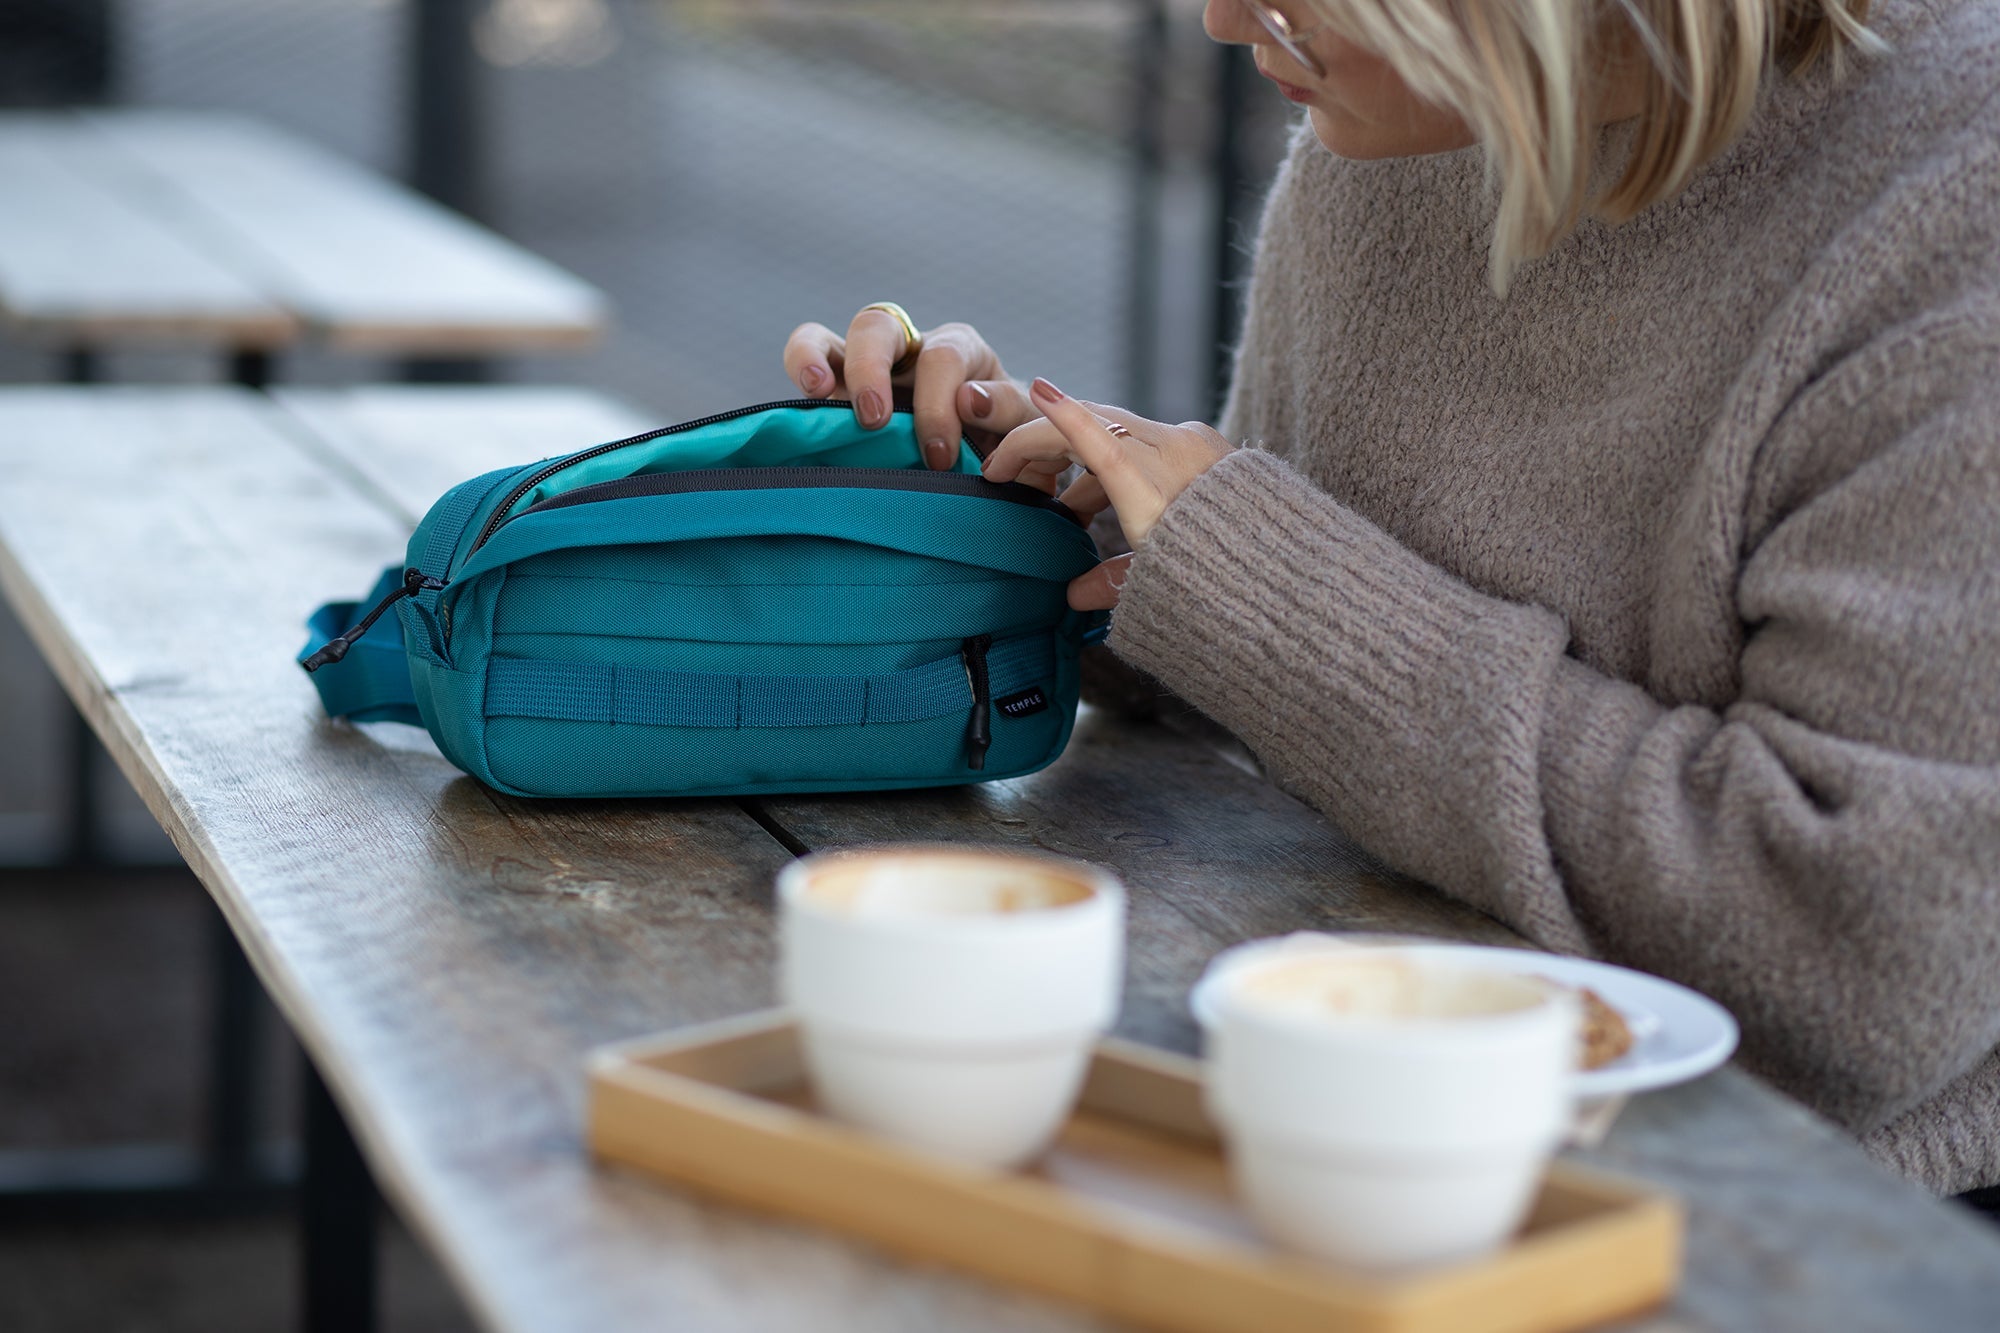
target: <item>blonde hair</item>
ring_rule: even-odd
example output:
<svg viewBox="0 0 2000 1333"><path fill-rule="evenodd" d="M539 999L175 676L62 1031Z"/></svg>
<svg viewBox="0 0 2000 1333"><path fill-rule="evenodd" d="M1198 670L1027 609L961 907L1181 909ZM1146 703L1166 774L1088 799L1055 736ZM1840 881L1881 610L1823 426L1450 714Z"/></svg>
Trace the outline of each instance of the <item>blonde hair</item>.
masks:
<svg viewBox="0 0 2000 1333"><path fill-rule="evenodd" d="M1502 295L1519 263L1547 252L1587 211L1617 223L1680 191L1700 166L1733 141L1753 112L1766 71L1777 66L1797 73L1825 59L1838 66L1846 50L1880 50L1883 44L1865 26L1872 0L1310 0L1329 27L1384 58L1417 96L1459 114L1483 144L1499 199L1490 252L1490 277ZM1633 150L1621 176L1594 199L1589 193L1601 98L1612 78L1643 77L1644 95ZM1619 48L1643 52L1643 69L1626 73L1609 67Z"/></svg>

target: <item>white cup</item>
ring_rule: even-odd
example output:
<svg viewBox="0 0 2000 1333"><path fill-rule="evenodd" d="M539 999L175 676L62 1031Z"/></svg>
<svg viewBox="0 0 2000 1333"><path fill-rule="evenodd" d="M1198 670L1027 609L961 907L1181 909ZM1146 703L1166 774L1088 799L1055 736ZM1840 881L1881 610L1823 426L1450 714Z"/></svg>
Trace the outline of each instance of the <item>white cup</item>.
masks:
<svg viewBox="0 0 2000 1333"><path fill-rule="evenodd" d="M1115 877L1082 863L1005 850L910 846L821 853L794 862L779 874L781 992L800 1023L806 1062L820 1102L835 1117L925 1149L987 1166L1014 1166L1031 1159L1047 1146L1073 1106L1095 1043L1116 1018L1122 981L1124 893Z"/></svg>
<svg viewBox="0 0 2000 1333"><path fill-rule="evenodd" d="M1272 955L1228 969L1216 982L1208 1070L1210 1111L1224 1133L1237 1189L1260 1228L1281 1245L1352 1268L1391 1269L1465 1259L1494 1248L1518 1227L1571 1117L1571 1078L1579 1018L1575 997L1538 979L1428 959L1392 947Z"/></svg>

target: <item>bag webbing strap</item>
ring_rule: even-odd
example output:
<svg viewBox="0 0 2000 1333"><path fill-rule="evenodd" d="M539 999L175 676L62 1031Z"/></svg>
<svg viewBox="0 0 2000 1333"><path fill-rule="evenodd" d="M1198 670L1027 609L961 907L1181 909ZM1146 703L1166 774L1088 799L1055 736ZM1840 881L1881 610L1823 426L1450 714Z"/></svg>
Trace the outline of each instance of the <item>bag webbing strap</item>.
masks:
<svg viewBox="0 0 2000 1333"><path fill-rule="evenodd" d="M360 722L394 721L423 726L415 701L400 623L394 615L384 615L366 637L353 641L344 657L318 668L311 676L329 717L347 717ZM319 608L308 621L309 639L299 655L301 662L357 623L361 615L404 582L401 565L386 569L376 587L362 601L329 603Z"/></svg>
<svg viewBox="0 0 2000 1333"><path fill-rule="evenodd" d="M598 663L496 658L489 663L485 704L487 717L517 717L697 728L803 727L916 721L970 710L974 698L963 659L956 654L901 671L871 675L745 675L676 671ZM994 641L986 657L990 697L998 698L1054 679L1054 661L1049 634Z"/></svg>

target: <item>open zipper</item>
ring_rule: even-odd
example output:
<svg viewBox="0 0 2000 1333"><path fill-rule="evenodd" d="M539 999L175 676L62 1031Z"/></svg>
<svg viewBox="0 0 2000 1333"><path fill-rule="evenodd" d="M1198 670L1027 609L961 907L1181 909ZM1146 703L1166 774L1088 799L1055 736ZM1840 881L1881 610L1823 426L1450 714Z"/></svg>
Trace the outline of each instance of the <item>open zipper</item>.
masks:
<svg viewBox="0 0 2000 1333"><path fill-rule="evenodd" d="M873 469L834 467L775 467L771 468L705 469L648 474L594 484L538 502L522 514L604 500L686 492L855 486L857 482L867 488L967 494L1046 509L1081 525L1084 521L1064 504L1032 487L1016 483L991 483L979 475L921 469ZM623 448L763 412L786 409L852 409L852 403L833 399L793 399L750 406L602 444L552 462L516 484L489 517L459 566L463 566L509 519L509 511L526 494L560 472ZM411 568L405 571L404 583L378 602L357 625L328 643L301 663L309 673L343 658L353 642L361 638L393 603L420 592L443 589L448 581ZM985 742L968 737L978 768L983 760ZM975 728L984 726L984 708L976 708ZM973 656L966 654L969 678L973 675ZM984 676L983 648L977 674Z"/></svg>
<svg viewBox="0 0 2000 1333"><path fill-rule="evenodd" d="M531 474L516 485L493 511L466 555L467 560L510 519L510 511L521 497L564 470L626 447L764 412L786 409L814 410L827 409L853 410L851 402L835 399L791 399L754 405L647 432L597 446L555 461Z"/></svg>
<svg viewBox="0 0 2000 1333"><path fill-rule="evenodd" d="M867 468L832 466L781 466L777 467L701 469L646 474L598 483L553 496L523 510L519 517L565 507L612 500L685 493L781 489L846 488L968 495L1044 509L1081 525L1082 521L1069 507L1036 488L1016 482L994 483L976 474L897 468Z"/></svg>

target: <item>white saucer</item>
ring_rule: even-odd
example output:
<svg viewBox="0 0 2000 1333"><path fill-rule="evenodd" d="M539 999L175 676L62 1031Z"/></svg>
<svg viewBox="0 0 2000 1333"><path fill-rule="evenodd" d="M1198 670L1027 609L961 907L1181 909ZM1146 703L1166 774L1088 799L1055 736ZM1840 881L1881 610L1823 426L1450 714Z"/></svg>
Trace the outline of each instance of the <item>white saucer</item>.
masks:
<svg viewBox="0 0 2000 1333"><path fill-rule="evenodd" d="M1605 1066L1575 1074L1577 1097L1589 1099L1656 1089L1691 1080L1723 1064L1735 1050L1739 1035L1737 1023L1727 1010L1706 996L1663 978L1610 964L1526 950L1401 939L1392 942L1427 957L1461 959L1591 990L1623 1015L1635 1038L1631 1051ZM1270 953L1353 947L1370 942L1368 937L1344 937L1315 932L1300 932L1286 937L1249 942L1216 955L1189 995L1190 1008L1205 1030L1214 1024L1213 985L1222 971Z"/></svg>

